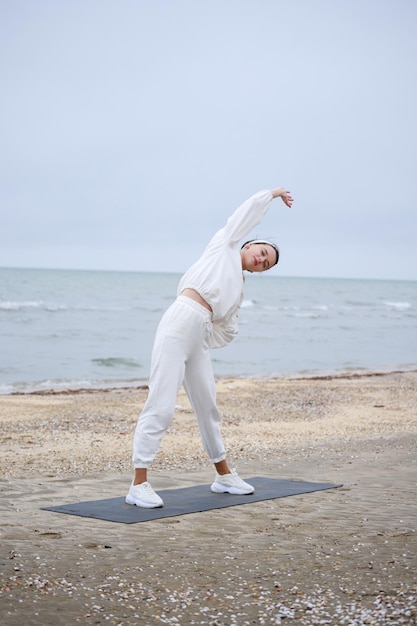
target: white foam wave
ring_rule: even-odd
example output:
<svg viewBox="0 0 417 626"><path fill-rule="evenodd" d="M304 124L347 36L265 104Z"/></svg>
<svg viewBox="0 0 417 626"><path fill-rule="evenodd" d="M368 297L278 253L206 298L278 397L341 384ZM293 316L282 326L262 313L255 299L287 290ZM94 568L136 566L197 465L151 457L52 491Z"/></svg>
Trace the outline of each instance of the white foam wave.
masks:
<svg viewBox="0 0 417 626"><path fill-rule="evenodd" d="M0 301L0 311L17 311L38 310L50 312L67 311L75 310L76 311L121 311L128 310L128 307L121 307L115 306L107 307L84 305L72 305L61 303L46 302L41 300L39 301Z"/></svg>
<svg viewBox="0 0 417 626"><path fill-rule="evenodd" d="M138 379L127 379L111 379L89 380L78 379L68 380L52 380L50 379L36 382L0 384L0 395L9 395L18 393L25 394L54 391L58 392L62 391L97 390L110 388L115 389L120 388L135 387L142 384L146 384L146 381L142 381Z"/></svg>
<svg viewBox="0 0 417 626"><path fill-rule="evenodd" d="M49 311L57 311L69 309L66 305L52 303L48 303L43 301L0 301L0 310L11 311L20 311L30 309L35 309Z"/></svg>
<svg viewBox="0 0 417 626"><path fill-rule="evenodd" d="M384 304L389 307L399 310L405 310L411 308L411 304L409 302L405 302L385 301Z"/></svg>
<svg viewBox="0 0 417 626"><path fill-rule="evenodd" d="M252 300L243 300L242 305L241 303L241 308L249 308L255 306L255 302Z"/></svg>

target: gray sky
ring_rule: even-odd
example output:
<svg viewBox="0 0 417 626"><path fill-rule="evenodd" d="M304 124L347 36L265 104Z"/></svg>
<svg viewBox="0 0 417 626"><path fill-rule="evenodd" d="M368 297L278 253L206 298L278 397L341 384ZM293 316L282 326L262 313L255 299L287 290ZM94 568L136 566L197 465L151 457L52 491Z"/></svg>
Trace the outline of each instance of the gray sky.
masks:
<svg viewBox="0 0 417 626"><path fill-rule="evenodd" d="M281 262L272 272L287 276L320 276L417 279L417 121L417 1L411 0L35 0L3 0L0 6L0 48L2 96L0 102L0 199L1 205L0 266L103 269L183 272L198 256L212 235L242 201L259 190L284 184L296 199L290 211L278 200L253 235L273 238L281 247Z"/></svg>

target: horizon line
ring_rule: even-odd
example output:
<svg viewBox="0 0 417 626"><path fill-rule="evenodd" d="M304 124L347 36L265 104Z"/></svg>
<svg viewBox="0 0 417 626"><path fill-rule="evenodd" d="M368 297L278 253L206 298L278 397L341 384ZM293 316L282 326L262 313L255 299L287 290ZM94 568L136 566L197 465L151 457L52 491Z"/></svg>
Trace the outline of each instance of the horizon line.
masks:
<svg viewBox="0 0 417 626"><path fill-rule="evenodd" d="M103 272L141 274L168 274L181 276L185 271L156 270L122 269L96 268L52 267L5 266L0 266L0 270L15 270L38 271L52 271L75 272ZM262 279L278 278L291 279L308 279L331 280L346 280L369 281L387 281L410 282L417 282L417 278L393 278L345 276L302 275L273 274L261 273Z"/></svg>

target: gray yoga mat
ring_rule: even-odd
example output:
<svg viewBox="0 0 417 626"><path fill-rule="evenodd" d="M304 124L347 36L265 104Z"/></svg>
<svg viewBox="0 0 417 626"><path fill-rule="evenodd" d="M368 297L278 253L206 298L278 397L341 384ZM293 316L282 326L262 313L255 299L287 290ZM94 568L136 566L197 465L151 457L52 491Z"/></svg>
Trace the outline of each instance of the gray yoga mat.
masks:
<svg viewBox="0 0 417 626"><path fill-rule="evenodd" d="M176 516L262 501L335 488L343 486L326 483L317 483L258 477L247 479L255 488L254 494L246 495L216 494L211 492L208 484L184 488L162 490L158 491L164 501L164 507L155 509L147 509L126 504L125 497L121 497L92 501L88 501L65 505L43 507L42 510L50 511L72 515L129 524Z"/></svg>

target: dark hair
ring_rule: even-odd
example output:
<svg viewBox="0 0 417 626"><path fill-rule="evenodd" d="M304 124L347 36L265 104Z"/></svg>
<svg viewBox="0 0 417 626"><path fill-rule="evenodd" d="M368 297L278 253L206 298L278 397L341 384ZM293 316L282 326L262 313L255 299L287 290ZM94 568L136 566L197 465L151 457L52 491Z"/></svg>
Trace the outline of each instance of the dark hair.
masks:
<svg viewBox="0 0 417 626"><path fill-rule="evenodd" d="M276 260L272 267L278 263L279 259L279 250L277 245L267 240L254 239L247 241L241 246L241 250L242 249L247 245L252 243L256 243L265 244L270 246L275 250L276 254Z"/></svg>

